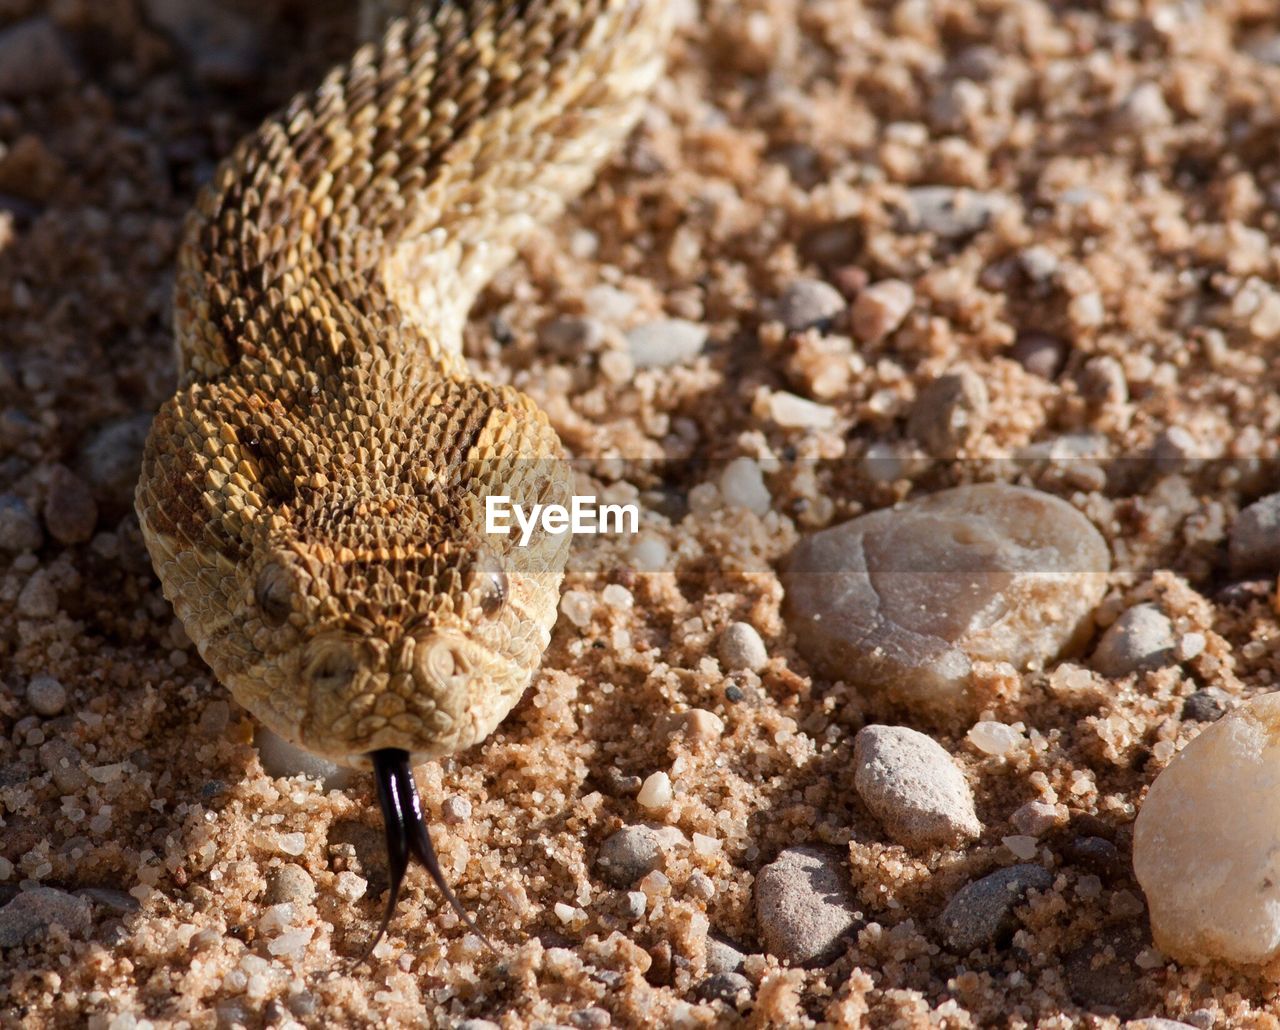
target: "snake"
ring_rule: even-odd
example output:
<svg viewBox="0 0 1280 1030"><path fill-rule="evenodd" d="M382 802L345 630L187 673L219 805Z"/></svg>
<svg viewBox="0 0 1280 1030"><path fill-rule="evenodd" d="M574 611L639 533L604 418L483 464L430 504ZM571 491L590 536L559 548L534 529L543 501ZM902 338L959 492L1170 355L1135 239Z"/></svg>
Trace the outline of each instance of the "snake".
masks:
<svg viewBox="0 0 1280 1030"><path fill-rule="evenodd" d="M301 93L235 146L197 196L179 243L173 301L177 381L174 394L159 408L146 441L135 501L143 538L166 599L215 678L263 725L299 748L345 766L372 771L385 829L390 888L376 944L392 920L410 859L418 860L469 927L480 932L441 874L412 772L415 765L468 749L488 736L530 686L551 638L570 536L543 532L522 548L514 537L485 532L485 498L501 494L527 505L565 503L574 485L564 449L547 417L526 394L475 376L463 354L463 332L475 297L535 228L553 221L630 134L663 67L672 14L666 0L379 0L361 13L383 27L314 89Z"/></svg>

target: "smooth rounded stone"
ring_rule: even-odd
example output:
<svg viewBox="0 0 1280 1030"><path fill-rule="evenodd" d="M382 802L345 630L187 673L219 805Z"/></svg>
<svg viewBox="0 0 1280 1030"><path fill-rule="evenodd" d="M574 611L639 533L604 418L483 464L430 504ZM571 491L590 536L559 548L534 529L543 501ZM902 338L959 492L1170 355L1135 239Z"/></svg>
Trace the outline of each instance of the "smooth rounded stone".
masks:
<svg viewBox="0 0 1280 1030"><path fill-rule="evenodd" d="M760 870L755 882L755 909L761 938L768 953L794 965L821 964L839 955L842 939L853 931L857 924L856 905L849 882L845 854L835 849L816 846L800 846L783 850L772 863Z"/></svg>
<svg viewBox="0 0 1280 1030"><path fill-rule="evenodd" d="M744 976L736 972L725 972L711 975L700 983L694 992L700 1001L720 1001L735 1007L750 998L752 989L751 982Z"/></svg>
<svg viewBox="0 0 1280 1030"><path fill-rule="evenodd" d="M906 228L910 231L930 232L941 238L951 240L971 235L983 229L993 217L1009 207L1009 198L1001 194L944 186L920 186L908 190L903 215Z"/></svg>
<svg viewBox="0 0 1280 1030"><path fill-rule="evenodd" d="M701 352L708 335L705 327L682 319L662 319L636 327L627 333L627 340L632 360L637 368L667 367L689 361Z"/></svg>
<svg viewBox="0 0 1280 1030"><path fill-rule="evenodd" d="M1237 516L1229 532L1228 553L1232 574L1239 576L1256 573L1273 574L1280 572L1280 492L1264 497L1243 509Z"/></svg>
<svg viewBox="0 0 1280 1030"><path fill-rule="evenodd" d="M718 643L718 655L727 670L732 671L748 670L758 672L768 663L767 648L756 629L747 622L734 622L729 625L722 634Z"/></svg>
<svg viewBox="0 0 1280 1030"><path fill-rule="evenodd" d="M44 717L53 717L61 713L67 702L67 691L60 681L51 676L43 675L34 677L27 686L26 699L33 711Z"/></svg>
<svg viewBox="0 0 1280 1030"><path fill-rule="evenodd" d="M74 75L74 66L66 46L53 22L45 16L18 22L0 32L0 96L23 97L56 89L70 81Z"/></svg>
<svg viewBox="0 0 1280 1030"><path fill-rule="evenodd" d="M816 403L794 394L784 391L774 391L769 399L769 416L779 426L785 428L810 429L829 429L834 425L837 414L836 410L829 406Z"/></svg>
<svg viewBox="0 0 1280 1030"><path fill-rule="evenodd" d="M1147 897L1155 943L1163 952L1181 961L1198 962L1218 959L1237 964L1274 963L1280 953L1280 750L1280 692L1255 697L1202 730L1155 779L1134 824L1133 869Z"/></svg>
<svg viewBox="0 0 1280 1030"><path fill-rule="evenodd" d="M1104 633L1093 655L1092 664L1096 670L1106 676L1119 677L1142 670L1157 668L1174 662L1176 642L1172 622L1154 604L1139 604L1125 611Z"/></svg>
<svg viewBox="0 0 1280 1030"><path fill-rule="evenodd" d="M1020 864L1005 868L968 884L955 894L945 908L940 918L944 939L951 950L964 954L997 942L1011 934L1016 927L1015 908L1023 902L1029 890L1046 891L1052 886L1053 876L1040 865Z"/></svg>
<svg viewBox="0 0 1280 1030"><path fill-rule="evenodd" d="M776 312L779 319L790 332L798 332L810 328L828 329L833 320L845 309L846 303L841 293L831 285L821 280L805 278L797 280L789 285L777 302Z"/></svg>
<svg viewBox="0 0 1280 1030"><path fill-rule="evenodd" d="M922 848L951 845L980 836L983 828L975 813L973 796L965 777L945 749L929 736L906 727L875 725L864 727L854 738L855 789L895 842Z"/></svg>
<svg viewBox="0 0 1280 1030"><path fill-rule="evenodd" d="M807 537L792 553L783 576L786 618L805 657L827 676L882 690L892 699L931 714L955 719L968 690L975 662L1006 662L1019 670L1036 668L1082 642L1092 629L1092 612L1104 593L1110 558L1104 539L1086 518L1063 500L1041 492L1000 484L979 484L947 490L895 508L874 512Z"/></svg>
<svg viewBox="0 0 1280 1030"><path fill-rule="evenodd" d="M92 536L98 519L98 508L92 492L84 481L64 466L56 466L51 474L43 509L44 522L51 536L60 543L70 545L87 542Z"/></svg>
<svg viewBox="0 0 1280 1030"><path fill-rule="evenodd" d="M50 774L57 789L64 795L76 795L88 786L88 777L82 768L82 755L65 737L55 736L41 745L38 751L38 757L41 767Z"/></svg>
<svg viewBox="0 0 1280 1030"><path fill-rule="evenodd" d="M60 925L71 935L82 935L88 932L92 923L91 903L85 899L50 887L35 887L20 893L0 910L0 947L15 947L21 945L29 936L47 933L52 925Z"/></svg>
<svg viewBox="0 0 1280 1030"><path fill-rule="evenodd" d="M124 891L112 888L98 887L79 888L76 892L77 896L84 898L96 906L118 915L125 915L139 911L141 907L138 899Z"/></svg>
<svg viewBox="0 0 1280 1030"><path fill-rule="evenodd" d="M1019 334L1010 352L1010 356L1029 373L1050 381L1054 380L1062 370L1067 358L1068 344L1059 337L1038 331L1026 331Z"/></svg>
<svg viewBox="0 0 1280 1030"><path fill-rule="evenodd" d="M645 875L662 866L666 852L687 843L683 834L676 827L640 824L623 827L603 842L596 858L596 870L608 883L620 888L629 887Z"/></svg>
<svg viewBox="0 0 1280 1030"><path fill-rule="evenodd" d="M922 389L913 406L908 421L908 432L922 447L931 458L950 458L974 439L986 426L989 407L988 395L984 380L971 370L964 369L959 372L938 377Z"/></svg>
<svg viewBox="0 0 1280 1030"><path fill-rule="evenodd" d="M1149 1017L1141 1019L1132 1020L1124 1024L1124 1030L1198 1030L1193 1024L1161 1017Z"/></svg>
<svg viewBox="0 0 1280 1030"><path fill-rule="evenodd" d="M726 505L744 508L762 517L770 511L772 500L771 495L765 483L760 465L756 460L748 457L739 457L728 462L721 474L719 484L721 494Z"/></svg>
<svg viewBox="0 0 1280 1030"><path fill-rule="evenodd" d="M21 497L11 494L0 494L0 550L16 553L37 550L44 539L38 517Z"/></svg>
<svg viewBox="0 0 1280 1030"><path fill-rule="evenodd" d="M58 592L47 570L37 569L29 577L19 593L16 606L18 615L29 618L50 618L58 614Z"/></svg>
<svg viewBox="0 0 1280 1030"><path fill-rule="evenodd" d="M292 903L310 903L315 899L317 891L313 879L307 871L297 864L287 863L270 873L264 901L268 905Z"/></svg>
<svg viewBox="0 0 1280 1030"><path fill-rule="evenodd" d="M1229 701L1225 694L1215 688L1210 687L1195 691L1184 700L1181 715L1182 720L1209 723L1217 721L1226 713L1229 707Z"/></svg>
<svg viewBox="0 0 1280 1030"><path fill-rule="evenodd" d="M606 325L598 319L589 317L563 316L553 320L543 327L540 333L541 341L554 350L569 357L575 357L583 353L597 351L603 344L608 332Z"/></svg>
<svg viewBox="0 0 1280 1030"><path fill-rule="evenodd" d="M745 960L745 954L730 943L714 938L708 938L706 945L706 971L711 974L736 972L740 970Z"/></svg>

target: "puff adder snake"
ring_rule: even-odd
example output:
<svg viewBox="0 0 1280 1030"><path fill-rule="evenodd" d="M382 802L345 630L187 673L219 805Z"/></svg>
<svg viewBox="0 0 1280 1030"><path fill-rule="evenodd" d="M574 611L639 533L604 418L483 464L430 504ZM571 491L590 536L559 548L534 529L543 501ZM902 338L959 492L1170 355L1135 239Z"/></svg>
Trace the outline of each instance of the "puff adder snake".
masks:
<svg viewBox="0 0 1280 1030"><path fill-rule="evenodd" d="M516 555L514 538L485 536L483 498L494 491L541 503L566 499L570 482L556 433L528 396L473 378L461 354L462 329L476 291L510 258L529 227L555 217L630 130L661 67L670 17L664 0L401 0L382 35L242 141L217 169L188 220L180 252L174 307L179 373L177 393L160 408L147 442L135 506L166 597L214 674L259 721L297 746L346 765L374 769L386 828L391 887L380 936L392 916L409 857L418 857L464 920L473 925L440 874L412 776L411 765L468 747L488 736L528 686L551 636L568 536L548 536Z"/></svg>

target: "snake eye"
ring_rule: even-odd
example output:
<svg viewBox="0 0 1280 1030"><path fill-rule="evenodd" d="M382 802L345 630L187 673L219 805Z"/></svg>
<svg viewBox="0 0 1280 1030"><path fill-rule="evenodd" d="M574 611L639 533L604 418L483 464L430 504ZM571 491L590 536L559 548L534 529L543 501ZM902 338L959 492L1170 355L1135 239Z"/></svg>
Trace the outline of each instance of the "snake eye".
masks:
<svg viewBox="0 0 1280 1030"><path fill-rule="evenodd" d="M498 562L497 558L491 554L484 554L476 560L467 573L464 582L464 588L485 615L494 615L502 608L508 596L509 586L507 575Z"/></svg>
<svg viewBox="0 0 1280 1030"><path fill-rule="evenodd" d="M264 621L269 625L277 627L283 625L288 619L293 610L292 599L292 586L289 575L282 566L276 563L270 563L263 567L257 577L254 593L255 599Z"/></svg>

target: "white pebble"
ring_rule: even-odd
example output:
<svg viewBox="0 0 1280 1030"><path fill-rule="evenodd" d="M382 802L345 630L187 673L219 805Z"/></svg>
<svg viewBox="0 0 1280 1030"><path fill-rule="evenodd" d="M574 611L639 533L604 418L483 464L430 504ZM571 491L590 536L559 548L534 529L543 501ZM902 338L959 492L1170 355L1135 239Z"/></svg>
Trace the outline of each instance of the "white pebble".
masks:
<svg viewBox="0 0 1280 1030"><path fill-rule="evenodd" d="M306 927L283 933L268 943L267 949L271 955L278 957L291 958L301 957L314 934L314 928Z"/></svg>
<svg viewBox="0 0 1280 1030"><path fill-rule="evenodd" d="M595 601L593 596L583 591L575 590L570 590L565 592L560 601L560 611L572 624L580 628L584 628L590 624L594 611Z"/></svg>
<svg viewBox="0 0 1280 1030"><path fill-rule="evenodd" d="M619 610L628 610L634 605L634 597L628 589L618 584L609 584L601 591L601 598L608 607Z"/></svg>
<svg viewBox="0 0 1280 1030"><path fill-rule="evenodd" d="M356 901L364 897L368 884L364 878L353 872L345 870L337 874L335 889L338 895L348 901Z"/></svg>
<svg viewBox="0 0 1280 1030"><path fill-rule="evenodd" d="M1176 657L1181 661L1188 661L1197 657L1204 651L1206 644L1205 634L1198 632L1189 632L1184 634L1179 638L1176 650Z"/></svg>
<svg viewBox="0 0 1280 1030"><path fill-rule="evenodd" d="M667 566L669 555L669 550L665 541L659 537L649 534L644 534L632 546L630 550L630 561L637 570L644 572L654 572L661 571Z"/></svg>
<svg viewBox="0 0 1280 1030"><path fill-rule="evenodd" d="M638 326L626 334L632 360L637 368L665 367L687 362L700 353L707 339L706 327L680 319L664 319Z"/></svg>
<svg viewBox="0 0 1280 1030"><path fill-rule="evenodd" d="M995 756L1005 755L1015 750L1023 744L1025 739L1022 733L1013 727L997 721L981 721L974 724L968 732L967 739L977 748L984 753Z"/></svg>
<svg viewBox="0 0 1280 1030"><path fill-rule="evenodd" d="M585 918L585 912L581 909L558 901L554 906L554 911L558 919L565 925L569 925L581 919Z"/></svg>
<svg viewBox="0 0 1280 1030"><path fill-rule="evenodd" d="M642 807L655 810L665 808L670 805L673 799L673 791L670 779L666 772L660 771L651 774L646 778L637 796L637 801Z"/></svg>
<svg viewBox="0 0 1280 1030"><path fill-rule="evenodd" d="M721 474L719 482L721 495L727 505L743 508L761 517L770 511L772 498L763 478L763 474L758 462L748 457L738 457L729 462Z"/></svg>
<svg viewBox="0 0 1280 1030"><path fill-rule="evenodd" d="M305 849L306 841L305 834L298 832L277 834L276 838L277 848L281 853L293 856L301 855Z"/></svg>
<svg viewBox="0 0 1280 1030"><path fill-rule="evenodd" d="M748 670L758 672L768 663L768 653L766 647L757 630L750 623L736 622L729 625L720 637L718 649L718 655L725 668L731 671Z"/></svg>
<svg viewBox="0 0 1280 1030"><path fill-rule="evenodd" d="M1011 835L1002 838L1002 843L1015 857L1022 861L1030 861L1035 857L1038 846L1038 841L1036 837L1028 835Z"/></svg>
<svg viewBox="0 0 1280 1030"><path fill-rule="evenodd" d="M834 425L837 413L833 408L819 404L785 391L776 391L770 396L769 405L770 416L777 425L784 428L827 429Z"/></svg>

